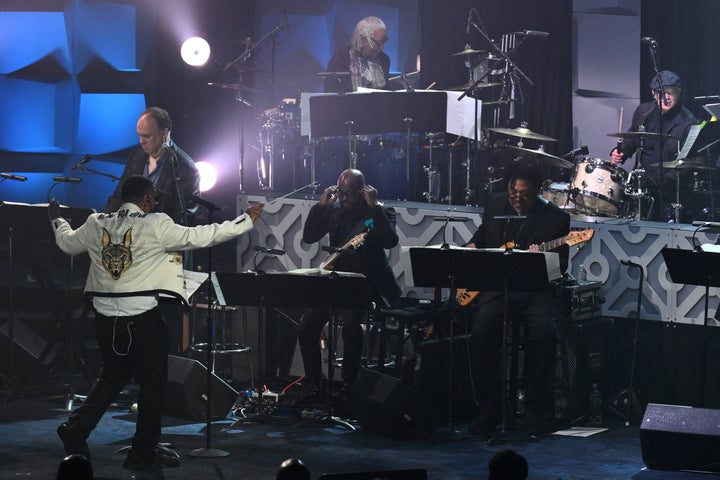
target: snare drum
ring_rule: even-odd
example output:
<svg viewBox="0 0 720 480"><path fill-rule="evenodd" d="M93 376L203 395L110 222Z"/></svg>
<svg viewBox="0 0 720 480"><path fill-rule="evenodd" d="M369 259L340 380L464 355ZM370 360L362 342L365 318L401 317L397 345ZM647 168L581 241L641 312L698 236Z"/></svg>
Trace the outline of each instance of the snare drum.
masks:
<svg viewBox="0 0 720 480"><path fill-rule="evenodd" d="M624 170L600 159L587 158L577 163L574 169L571 185L572 189L577 191L574 201L578 211L589 214L607 215L612 216L617 214L622 203L623 193Z"/></svg>
<svg viewBox="0 0 720 480"><path fill-rule="evenodd" d="M543 197L550 202L564 209L569 207L569 197L570 187L568 183L553 182L547 186L543 187L542 194Z"/></svg>

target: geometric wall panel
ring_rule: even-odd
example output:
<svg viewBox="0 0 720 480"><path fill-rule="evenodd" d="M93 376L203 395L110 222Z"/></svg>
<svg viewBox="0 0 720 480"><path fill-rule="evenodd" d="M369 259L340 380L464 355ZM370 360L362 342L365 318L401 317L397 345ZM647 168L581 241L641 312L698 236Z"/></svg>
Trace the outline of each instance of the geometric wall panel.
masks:
<svg viewBox="0 0 720 480"><path fill-rule="evenodd" d="M28 66L51 53L61 65L65 67L67 71L71 71L69 35L66 29L66 18L62 12L6 12L0 12L0 43L3 47L0 51L0 74L9 74Z"/></svg>
<svg viewBox="0 0 720 480"><path fill-rule="evenodd" d="M605 300L600 309L603 316L634 319L637 306L639 270L622 265L620 261L629 260L642 266L646 272L642 287L641 314L642 319L702 325L704 320L705 287L673 284L670 278L661 252L664 247L691 249L694 227L688 225L630 221L617 219L598 219L604 223L588 222L586 217L574 217L571 223L572 228L595 230L592 240L582 248L571 247L568 273L575 276L580 265L584 266L588 273L588 280L602 282L601 295ZM281 272L301 268L317 267L328 254L320 248L327 243L327 236L319 243L309 245L302 242L302 229L310 208L317 201L310 199L291 199L285 198L268 205L250 233L239 237L237 247L238 271L262 270ZM429 289L407 287L399 247L436 245L446 242L452 245L462 245L470 239L480 221L480 210L468 207L456 207L449 213L439 205L386 201L385 205L394 207L396 212L396 231L399 237L399 246L389 251L389 261L405 296L420 298L432 298L433 292ZM714 319L720 303L720 288L711 288L709 292L709 326L719 325ZM264 197L240 195L237 200L237 211L242 212L250 203L270 201ZM285 250L286 254L278 257L259 254L252 249L257 245ZM715 243L718 234L698 232L695 237L698 244ZM469 221L448 223L436 220L449 215L467 217Z"/></svg>
<svg viewBox="0 0 720 480"><path fill-rule="evenodd" d="M125 94L115 93L81 93L80 97L77 136L75 143L75 151L96 154L102 154L116 151L135 146L138 142L136 130L136 123L139 115L145 108L145 96L140 93L129 93Z"/></svg>

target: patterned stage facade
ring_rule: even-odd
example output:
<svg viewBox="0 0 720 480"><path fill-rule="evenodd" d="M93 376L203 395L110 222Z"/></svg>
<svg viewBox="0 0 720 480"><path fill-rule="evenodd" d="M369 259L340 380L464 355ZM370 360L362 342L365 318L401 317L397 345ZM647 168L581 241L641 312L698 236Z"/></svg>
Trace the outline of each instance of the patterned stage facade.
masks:
<svg viewBox="0 0 720 480"><path fill-rule="evenodd" d="M594 237L583 248L571 247L569 273L575 276L581 264L586 269L588 280L601 282L601 316L633 319L636 314L640 273L637 267L623 265L621 261L631 261L645 269L641 301L641 319L701 325L705 318L705 287L672 283L662 252L665 247L691 250L694 244L715 243L718 233L697 231L692 225L640 221L614 218L573 216L572 227L576 229L594 229ZM329 255L318 244L308 245L302 241L302 228L310 208L316 201L315 197L274 199L268 196L238 195L236 208L242 212L250 203L267 202L264 212L251 234L239 237L237 251L237 271L263 270L267 272L316 267ZM395 208L400 246L425 246L445 243L461 245L470 239L481 219L481 209L475 207L409 202L385 202ZM433 289L408 287L398 247L390 251L390 262L406 297L433 298ZM719 325L714 318L720 301L720 288L710 288L708 298L709 326ZM287 253L277 257L256 252L254 246L282 249Z"/></svg>

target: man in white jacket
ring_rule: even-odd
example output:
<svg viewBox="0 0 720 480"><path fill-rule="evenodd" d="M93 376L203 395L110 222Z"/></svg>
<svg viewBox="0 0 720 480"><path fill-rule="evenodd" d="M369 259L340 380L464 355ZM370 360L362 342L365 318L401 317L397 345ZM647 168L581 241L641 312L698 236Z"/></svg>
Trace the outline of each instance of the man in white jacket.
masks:
<svg viewBox="0 0 720 480"><path fill-rule="evenodd" d="M91 299L95 312L95 329L103 364L100 375L91 389L83 406L74 411L57 430L68 455L78 453L91 458L86 440L118 393L134 377L140 388L136 429L124 467L130 469L145 469L178 466L178 457L157 448L161 430L162 405L167 379L168 334L166 325L157 308L159 295L178 297L187 305L184 289L181 251L207 247L229 240L251 230L262 212L263 204L254 205L236 219L218 224L187 227L177 224L165 213L151 213L156 204L155 189L151 180L142 176L132 176L122 186L123 204L116 212L92 214L76 231L60 215L60 206L53 200L49 205L49 214L57 245L67 254L74 255L87 252L90 258L90 267L84 294Z"/></svg>

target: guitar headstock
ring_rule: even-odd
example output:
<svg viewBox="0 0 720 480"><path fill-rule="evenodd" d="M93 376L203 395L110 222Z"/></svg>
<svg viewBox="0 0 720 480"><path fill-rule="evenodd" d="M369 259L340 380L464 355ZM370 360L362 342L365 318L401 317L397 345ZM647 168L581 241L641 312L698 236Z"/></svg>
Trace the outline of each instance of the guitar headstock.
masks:
<svg viewBox="0 0 720 480"><path fill-rule="evenodd" d="M566 243L570 246L572 246L590 241L594 234L594 229L585 229L587 230L575 231L571 231L566 237Z"/></svg>
<svg viewBox="0 0 720 480"><path fill-rule="evenodd" d="M350 249L351 248L356 248L362 245L364 242L366 238L367 234L367 232L362 232L354 237L348 241L344 248Z"/></svg>

